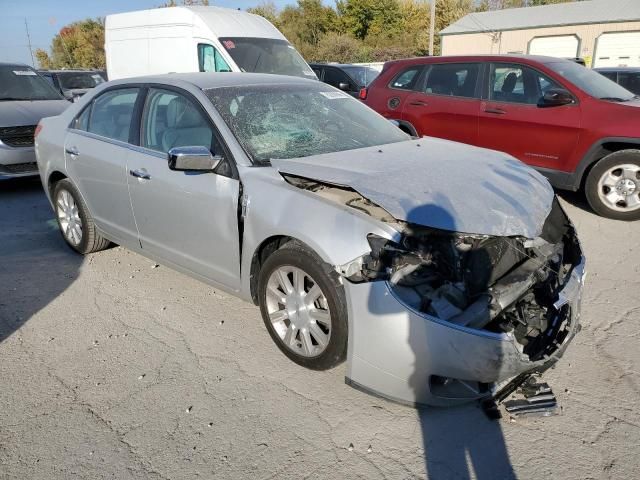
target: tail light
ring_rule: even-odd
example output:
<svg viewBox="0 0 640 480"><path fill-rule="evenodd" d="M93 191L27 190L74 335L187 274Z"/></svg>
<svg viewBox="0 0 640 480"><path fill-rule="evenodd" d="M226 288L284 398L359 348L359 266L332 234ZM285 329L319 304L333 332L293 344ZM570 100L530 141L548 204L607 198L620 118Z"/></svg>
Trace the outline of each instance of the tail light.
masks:
<svg viewBox="0 0 640 480"><path fill-rule="evenodd" d="M34 132L34 139L36 138L42 129L43 128L41 123L38 123Z"/></svg>
<svg viewBox="0 0 640 480"><path fill-rule="evenodd" d="M359 98L360 100L364 100L367 98L368 92L367 88L365 87L364 87L360 89L359 94Z"/></svg>

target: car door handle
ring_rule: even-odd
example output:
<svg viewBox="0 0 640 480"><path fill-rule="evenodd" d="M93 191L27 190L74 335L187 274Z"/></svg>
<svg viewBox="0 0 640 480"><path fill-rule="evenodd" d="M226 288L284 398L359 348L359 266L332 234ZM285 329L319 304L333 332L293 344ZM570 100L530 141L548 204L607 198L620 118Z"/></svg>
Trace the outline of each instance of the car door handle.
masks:
<svg viewBox="0 0 640 480"><path fill-rule="evenodd" d="M143 169L139 170L130 170L129 173L132 176L140 179L149 180L151 179L151 176Z"/></svg>
<svg viewBox="0 0 640 480"><path fill-rule="evenodd" d="M427 102L421 101L413 101L408 103L410 104L408 105L417 106L427 106L428 104Z"/></svg>
<svg viewBox="0 0 640 480"><path fill-rule="evenodd" d="M483 110L485 111L483 112L494 114L502 115L506 114L506 111L503 110L498 108L487 108Z"/></svg>
<svg viewBox="0 0 640 480"><path fill-rule="evenodd" d="M66 153L73 156L78 156L79 154L77 147L73 146L74 147L65 148Z"/></svg>

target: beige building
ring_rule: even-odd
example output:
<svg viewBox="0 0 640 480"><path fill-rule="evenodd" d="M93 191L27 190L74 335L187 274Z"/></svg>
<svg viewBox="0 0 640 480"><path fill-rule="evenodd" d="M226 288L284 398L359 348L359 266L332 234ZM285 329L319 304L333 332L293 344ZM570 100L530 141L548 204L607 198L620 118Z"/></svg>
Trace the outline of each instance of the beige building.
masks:
<svg viewBox="0 0 640 480"><path fill-rule="evenodd" d="M442 55L489 54L520 54L543 55L568 58L583 57L588 66L601 67L629 66L640 67L640 0L591 0L542 6L473 13L468 15L441 31Z"/></svg>

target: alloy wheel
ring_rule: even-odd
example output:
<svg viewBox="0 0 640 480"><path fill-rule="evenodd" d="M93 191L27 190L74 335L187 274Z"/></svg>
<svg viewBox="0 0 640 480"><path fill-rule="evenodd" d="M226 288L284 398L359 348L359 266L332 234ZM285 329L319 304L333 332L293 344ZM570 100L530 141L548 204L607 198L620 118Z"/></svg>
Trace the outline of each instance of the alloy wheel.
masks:
<svg viewBox="0 0 640 480"><path fill-rule="evenodd" d="M640 209L640 166L633 164L622 164L609 169L601 176L598 182L598 194L601 201L610 209L623 212L628 212Z"/></svg>
<svg viewBox="0 0 640 480"><path fill-rule="evenodd" d="M291 266L281 266L274 270L268 279L266 291L266 306L270 321L281 342L291 351L305 357L315 357L323 353L329 344L331 333L331 317L327 300L318 283L308 274L299 268Z"/></svg>
<svg viewBox="0 0 640 480"><path fill-rule="evenodd" d="M75 200L69 191L63 189L59 191L56 201L56 208L59 222L62 232L65 237L72 245L77 246L81 243L83 234L83 227L79 212L78 206Z"/></svg>

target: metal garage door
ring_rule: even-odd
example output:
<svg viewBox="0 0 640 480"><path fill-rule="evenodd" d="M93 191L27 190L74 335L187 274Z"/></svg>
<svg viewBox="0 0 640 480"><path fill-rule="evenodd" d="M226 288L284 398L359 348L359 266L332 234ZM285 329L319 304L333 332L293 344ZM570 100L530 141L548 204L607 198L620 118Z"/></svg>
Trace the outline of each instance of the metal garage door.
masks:
<svg viewBox="0 0 640 480"><path fill-rule="evenodd" d="M565 58L574 58L578 56L579 40L575 35L564 35L560 36L536 37L531 40L529 46L529 55L542 55Z"/></svg>
<svg viewBox="0 0 640 480"><path fill-rule="evenodd" d="M630 66L636 67L640 66L640 32L621 32L617 33L604 33L597 39L594 63L594 67L607 67Z"/></svg>

